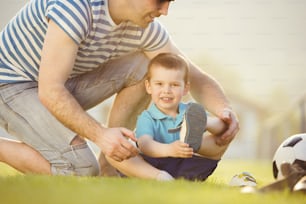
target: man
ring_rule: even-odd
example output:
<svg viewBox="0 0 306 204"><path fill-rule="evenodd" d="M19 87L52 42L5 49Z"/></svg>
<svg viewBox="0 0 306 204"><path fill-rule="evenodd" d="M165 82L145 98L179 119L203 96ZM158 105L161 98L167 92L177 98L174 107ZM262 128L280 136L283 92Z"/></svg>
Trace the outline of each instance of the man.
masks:
<svg viewBox="0 0 306 204"><path fill-rule="evenodd" d="M138 151L126 138L136 140L132 131L135 124L136 116L149 104L149 98L145 91L143 79L148 61L159 53L166 52L182 53L175 46L162 26L154 19L162 15L166 15L171 1L165 0L125 0L55 1L33 0L28 3L4 29L0 37L0 93L1 97L0 106L0 124L12 135L16 136L21 142L0 139L0 161L7 163L22 172L49 174L99 175L99 166L94 156L83 138L91 140L101 148L101 154L100 161L103 171L108 164L104 158L104 154L113 161L119 162L134 157L138 158ZM227 131L215 140L218 145L227 145L234 137L238 130L238 122L221 88L215 80L203 72L195 65L191 64L191 92L194 98L214 114L222 119L228 126ZM86 110L96 105L117 93L110 115L108 127L104 126L87 114ZM139 175L131 169L131 176L155 178L159 170L152 167L152 175Z"/></svg>

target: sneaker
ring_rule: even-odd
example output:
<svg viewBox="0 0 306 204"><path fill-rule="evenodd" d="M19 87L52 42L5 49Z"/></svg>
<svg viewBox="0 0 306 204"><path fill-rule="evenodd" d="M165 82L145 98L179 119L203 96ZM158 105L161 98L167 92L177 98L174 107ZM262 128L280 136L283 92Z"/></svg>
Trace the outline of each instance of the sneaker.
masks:
<svg viewBox="0 0 306 204"><path fill-rule="evenodd" d="M263 187L260 190L259 188L259 192L266 193L264 192L278 191L282 191L287 189L292 192L293 191L295 186L301 181L301 184L299 184L296 188L298 189L300 185L304 184L303 183L302 178L304 178L306 175L306 171L298 166L299 165L292 165L288 163L283 163L281 166L281 168L282 174L286 177L282 179L274 182L273 183Z"/></svg>
<svg viewBox="0 0 306 204"><path fill-rule="evenodd" d="M306 176L303 177L294 185L293 190L295 192L301 192L306 193Z"/></svg>
<svg viewBox="0 0 306 204"><path fill-rule="evenodd" d="M256 179L249 173L247 172L243 172L234 176L233 177L230 182L229 185L232 186L242 187L247 186L253 187L257 185Z"/></svg>
<svg viewBox="0 0 306 204"><path fill-rule="evenodd" d="M207 117L205 109L200 105L196 103L190 103L187 108L185 114L180 134L180 140L188 144L193 148L194 152L198 152L200 148L202 141L203 133L204 133L206 129Z"/></svg>

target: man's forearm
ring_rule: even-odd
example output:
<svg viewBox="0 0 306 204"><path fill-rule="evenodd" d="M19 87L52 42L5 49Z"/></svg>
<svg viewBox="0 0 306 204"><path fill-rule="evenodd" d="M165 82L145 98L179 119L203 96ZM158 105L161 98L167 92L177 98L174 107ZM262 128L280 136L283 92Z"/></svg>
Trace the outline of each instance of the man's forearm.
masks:
<svg viewBox="0 0 306 204"><path fill-rule="evenodd" d="M100 124L85 111L82 108L73 96L69 92L65 87L58 86L54 86L54 87L41 91L39 95L40 99L45 107L64 125L80 136L87 138L94 141L98 134L96 134L104 128Z"/></svg>
<svg viewBox="0 0 306 204"><path fill-rule="evenodd" d="M200 103L204 105L207 110L216 115L219 116L225 108L231 108L230 104L226 96L222 87L214 78L207 74L203 72L202 72L193 65L191 67L190 77L191 85L191 91L190 91L194 99Z"/></svg>

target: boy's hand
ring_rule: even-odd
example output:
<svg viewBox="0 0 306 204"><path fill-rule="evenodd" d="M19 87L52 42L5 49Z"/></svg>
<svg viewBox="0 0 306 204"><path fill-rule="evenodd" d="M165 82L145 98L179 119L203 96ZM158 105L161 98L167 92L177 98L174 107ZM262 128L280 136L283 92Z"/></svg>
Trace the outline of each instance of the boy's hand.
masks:
<svg viewBox="0 0 306 204"><path fill-rule="evenodd" d="M190 146L186 143L182 142L178 140L170 144L169 145L169 156L171 157L188 158L192 157L193 153L193 149L189 147Z"/></svg>

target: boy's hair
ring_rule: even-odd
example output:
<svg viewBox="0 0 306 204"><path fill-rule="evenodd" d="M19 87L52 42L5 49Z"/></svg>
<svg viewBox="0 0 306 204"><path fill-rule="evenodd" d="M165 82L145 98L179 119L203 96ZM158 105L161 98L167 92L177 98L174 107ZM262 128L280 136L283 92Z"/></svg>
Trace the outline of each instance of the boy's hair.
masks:
<svg viewBox="0 0 306 204"><path fill-rule="evenodd" d="M151 60L148 66L148 69L146 77L149 81L151 77L151 68L154 66L159 65L166 69L176 70L180 70L184 72L184 81L186 85L189 81L189 67L187 61L181 56L176 54L170 53L160 53L152 59Z"/></svg>

